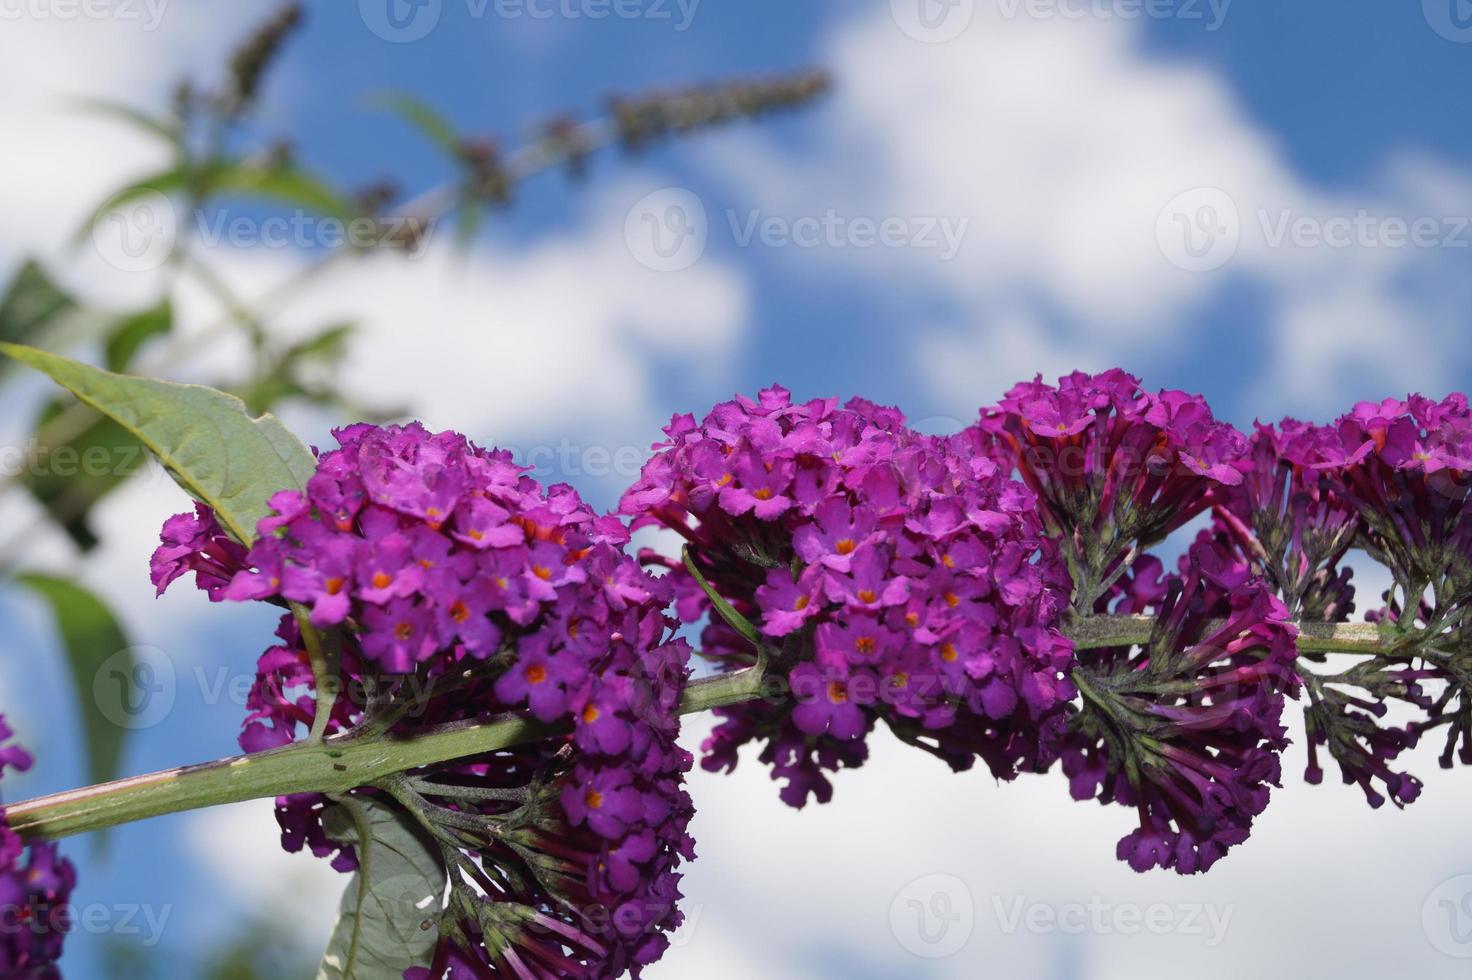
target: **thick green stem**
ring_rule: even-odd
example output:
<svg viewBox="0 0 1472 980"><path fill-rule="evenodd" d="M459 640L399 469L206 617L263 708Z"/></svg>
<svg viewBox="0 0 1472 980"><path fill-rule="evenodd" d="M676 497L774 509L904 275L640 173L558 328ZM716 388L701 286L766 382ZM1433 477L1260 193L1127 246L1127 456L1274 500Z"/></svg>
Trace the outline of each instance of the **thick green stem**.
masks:
<svg viewBox="0 0 1472 980"><path fill-rule="evenodd" d="M1396 652L1397 644L1387 639L1377 624L1304 622L1297 624L1299 629L1298 650L1303 653L1383 654ZM1094 616L1072 620L1065 630L1078 649L1085 650L1149 642L1156 620L1148 616ZM1217 620L1206 623L1203 633L1208 635L1224 625L1226 621Z"/></svg>
<svg viewBox="0 0 1472 980"><path fill-rule="evenodd" d="M5 822L23 836L55 839L176 812L267 797L305 793L339 793L374 783L394 774L525 743L554 734L553 728L517 715L480 722L451 724L404 739L385 737L338 737L316 742L309 740L254 754L153 773L25 801L5 808ZM752 669L693 682L684 692L682 714L752 700L760 691L761 679Z"/></svg>
<svg viewBox="0 0 1472 980"><path fill-rule="evenodd" d="M24 836L56 839L170 813L261 798L302 793L340 793L374 783L394 774L502 749L549 736L556 732L533 720L517 716L440 727L408 738L340 736L323 740L309 739L273 750L140 776L26 801L6 808L5 821ZM1399 648L1372 624L1300 624L1300 652L1393 653ZM691 714L760 697L765 679L760 666L691 683L684 693L680 711ZM1080 650L1147 642L1155 623L1149 616L1076 618L1065 629Z"/></svg>

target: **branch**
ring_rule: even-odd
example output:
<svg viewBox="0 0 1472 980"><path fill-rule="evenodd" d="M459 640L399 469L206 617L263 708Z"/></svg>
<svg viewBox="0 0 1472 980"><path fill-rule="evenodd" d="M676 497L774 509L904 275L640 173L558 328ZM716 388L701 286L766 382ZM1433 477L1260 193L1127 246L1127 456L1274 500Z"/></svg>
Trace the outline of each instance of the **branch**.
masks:
<svg viewBox="0 0 1472 980"><path fill-rule="evenodd" d="M520 715L443 726L406 738L364 735L304 740L273 750L170 770L33 799L4 809L4 822L24 836L54 839L175 812L296 793L345 793L399 773L495 751L560 734L558 730ZM1385 637L1374 624L1300 623L1299 651L1391 655L1408 650L1406 637ZM681 714L691 714L760 698L766 678L761 667L693 681L682 695ZM1065 631L1081 650L1149 642L1155 620L1145 616L1104 616L1073 619Z"/></svg>

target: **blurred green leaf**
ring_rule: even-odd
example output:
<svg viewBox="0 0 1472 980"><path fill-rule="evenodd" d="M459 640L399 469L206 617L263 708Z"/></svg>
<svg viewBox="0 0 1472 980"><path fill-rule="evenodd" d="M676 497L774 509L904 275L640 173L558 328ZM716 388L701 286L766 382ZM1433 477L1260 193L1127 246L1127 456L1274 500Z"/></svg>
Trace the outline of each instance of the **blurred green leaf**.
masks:
<svg viewBox="0 0 1472 980"><path fill-rule="evenodd" d="M25 469L20 473L20 482L46 509L51 519L64 529L81 551L89 551L98 543L90 527L90 513L101 499L145 466L148 453L139 439L118 423L64 398L48 402L39 418ZM109 333L105 345L107 363L112 370L122 370L130 364L138 349L149 339L168 332L172 324L172 309L166 304L121 318Z"/></svg>
<svg viewBox="0 0 1472 980"><path fill-rule="evenodd" d="M399 980L407 968L429 966L439 932L423 926L437 916L448 879L439 850L419 832L408 815L355 796L341 802L324 815L324 824L330 838L355 846L360 866L343 895L338 920L317 974L318 980Z"/></svg>
<svg viewBox="0 0 1472 980"><path fill-rule="evenodd" d="M212 170L203 185L203 197L230 195L260 198L303 208L346 221L359 216L357 207L323 181L298 168L287 166L262 167L244 164L227 164Z"/></svg>
<svg viewBox="0 0 1472 980"><path fill-rule="evenodd" d="M21 267L0 300L0 342L24 343L32 341L48 321L62 313L78 308L75 300L55 284L36 261L28 260Z"/></svg>
<svg viewBox="0 0 1472 980"><path fill-rule="evenodd" d="M113 614L95 594L73 582L38 574L22 574L15 582L32 590L49 604L68 655L78 705L83 717L91 783L102 783L117 777L127 731L112 720L126 716L132 691L134 662L129 651L131 645ZM123 679L120 684L98 683L98 676L110 660Z"/></svg>
<svg viewBox="0 0 1472 980"><path fill-rule="evenodd" d="M90 551L99 542L90 525L90 512L101 499L143 468L148 458L146 448L136 436L112 419L82 407L82 415L68 418L64 439L52 442L46 432L76 403L60 399L48 402L41 414L25 468L20 474L20 481L81 551Z"/></svg>
<svg viewBox="0 0 1472 980"><path fill-rule="evenodd" d="M28 260L23 264L0 297L0 342L20 343L49 346L81 339L93 333L109 319L106 315L86 309L67 292L57 285L36 261ZM9 368L0 366L0 375Z"/></svg>
<svg viewBox="0 0 1472 980"><path fill-rule="evenodd" d="M386 91L374 96L371 101L374 106L385 110L403 119L424 135L433 143L452 156L458 156L460 141L453 125L431 105L412 95L399 91Z"/></svg>
<svg viewBox="0 0 1472 980"><path fill-rule="evenodd" d="M154 116L125 104L98 98L77 98L72 103L79 109L88 113L109 117L129 124L138 129L149 132L164 139L168 143L178 146L183 131L177 121L163 117Z"/></svg>
<svg viewBox="0 0 1472 980"><path fill-rule="evenodd" d="M151 193L156 193L167 197L195 186L199 178L198 172L188 166L178 166L155 174L126 186L108 198L96 207L83 226L78 229L73 238L74 245L83 242L97 225L101 223L109 213Z"/></svg>
<svg viewBox="0 0 1472 980"><path fill-rule="evenodd" d="M316 468L313 454L273 416L250 417L240 399L211 388L117 375L40 350L11 344L0 344L0 351L41 371L141 440L188 493L212 507L224 529L242 543L254 540L257 521L270 514L269 498L282 489L302 489Z"/></svg>
<svg viewBox="0 0 1472 980"><path fill-rule="evenodd" d="M124 371L131 366L134 356L147 341L170 332L173 325L173 310L170 302L166 300L157 306L123 317L110 333L105 344L105 360L109 370L116 372Z"/></svg>

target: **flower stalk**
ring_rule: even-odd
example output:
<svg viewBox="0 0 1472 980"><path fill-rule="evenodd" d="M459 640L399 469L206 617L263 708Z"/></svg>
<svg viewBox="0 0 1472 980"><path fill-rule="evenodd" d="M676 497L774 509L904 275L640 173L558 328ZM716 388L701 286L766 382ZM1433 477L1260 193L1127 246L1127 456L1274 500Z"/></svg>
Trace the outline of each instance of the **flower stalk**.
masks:
<svg viewBox="0 0 1472 980"><path fill-rule="evenodd" d="M310 739L270 750L157 772L37 798L7 806L5 816L10 827L27 839L57 839L177 812L299 793L342 793L407 771L490 752L558 734L527 716L509 716L478 722L449 724L406 739L376 735L350 735L316 741ZM1406 649L1405 637L1387 637L1376 624L1299 623L1299 651L1385 656ZM687 687L681 702L682 715L754 700L762 695L765 677L756 667L694 681ZM1155 620L1148 616L1076 616L1064 630L1079 650L1148 642Z"/></svg>

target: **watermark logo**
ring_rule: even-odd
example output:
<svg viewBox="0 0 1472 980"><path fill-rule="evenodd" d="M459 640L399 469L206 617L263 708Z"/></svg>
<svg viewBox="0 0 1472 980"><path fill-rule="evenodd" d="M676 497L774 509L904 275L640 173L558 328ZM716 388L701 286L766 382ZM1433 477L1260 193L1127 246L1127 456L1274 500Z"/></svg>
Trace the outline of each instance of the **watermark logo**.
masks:
<svg viewBox="0 0 1472 980"><path fill-rule="evenodd" d="M956 39L969 27L975 16L975 0L890 0L891 15L900 30L913 39L928 44L944 43Z"/></svg>
<svg viewBox="0 0 1472 980"><path fill-rule="evenodd" d="M174 707L177 690L176 672L172 661L163 650L150 646L135 646L115 653L100 665L93 678L93 699L99 710L108 721L124 730L139 730L151 728L166 719Z"/></svg>
<svg viewBox="0 0 1472 980"><path fill-rule="evenodd" d="M0 21L15 20L45 21L106 20L124 23L138 23L143 31L153 32L160 26L170 0L0 0Z"/></svg>
<svg viewBox="0 0 1472 980"><path fill-rule="evenodd" d="M438 25L442 12L443 0L359 0L359 12L364 23L375 35L392 43L410 43L424 38Z"/></svg>
<svg viewBox="0 0 1472 980"><path fill-rule="evenodd" d="M1460 959L1472 959L1472 874L1463 874L1444 881L1429 894L1423 904L1421 916L1423 931L1433 948L1447 956Z"/></svg>
<svg viewBox="0 0 1472 980"><path fill-rule="evenodd" d="M999 896L992 896L992 906L1000 932L1005 935L1013 935L1023 930L1035 935L1063 934L1068 935L1170 935L1200 937L1208 948L1217 947L1225 938L1236 906L1195 903L1168 904L1159 902L1144 906L1133 903L1111 903L1096 895L1085 902L1068 902L1055 905L1016 896L1009 901Z"/></svg>
<svg viewBox="0 0 1472 980"><path fill-rule="evenodd" d="M632 256L643 266L657 272L675 272L687 269L694 265L704 253L708 236L707 213L700 199L691 191L681 188L664 188L643 197L627 213L624 228L625 244Z"/></svg>
<svg viewBox="0 0 1472 980"><path fill-rule="evenodd" d="M756 209L742 215L731 209L726 214L735 245L745 249L755 242L769 248L832 249L907 249L932 252L942 261L950 261L958 255L970 223L967 217L954 219L937 215L909 216L892 215L880 218L863 215L848 215L831 208L822 213L797 216L767 215Z"/></svg>
<svg viewBox="0 0 1472 980"><path fill-rule="evenodd" d="M1447 40L1457 43L1472 43L1472 0L1422 0L1423 15L1430 26L1438 35Z"/></svg>
<svg viewBox="0 0 1472 980"><path fill-rule="evenodd" d="M168 261L178 237L178 216L174 206L167 196L155 191L146 191L134 196L121 196L106 205L91 229L92 243L106 263L120 271L133 273L154 271Z"/></svg>
<svg viewBox="0 0 1472 980"><path fill-rule="evenodd" d="M1111 20L1173 20L1202 23L1206 31L1215 32L1223 26L1233 0L1001 0L1000 11L1005 19L1015 19L1022 15L1032 19L1058 19L1074 21L1088 19Z"/></svg>
<svg viewBox="0 0 1472 980"><path fill-rule="evenodd" d="M1208 272L1222 267L1235 255L1241 241L1241 219L1239 210L1230 195L1218 188L1204 187L1190 190L1177 195L1166 204L1157 217L1155 233L1158 247L1167 260L1177 267L1190 272Z"/></svg>
<svg viewBox="0 0 1472 980"><path fill-rule="evenodd" d="M904 887L896 896L890 908L890 925L893 936L906 951L920 958L937 959L954 955L965 947L975 928L975 908L972 893L964 881L950 874L932 874L916 879Z"/></svg>

